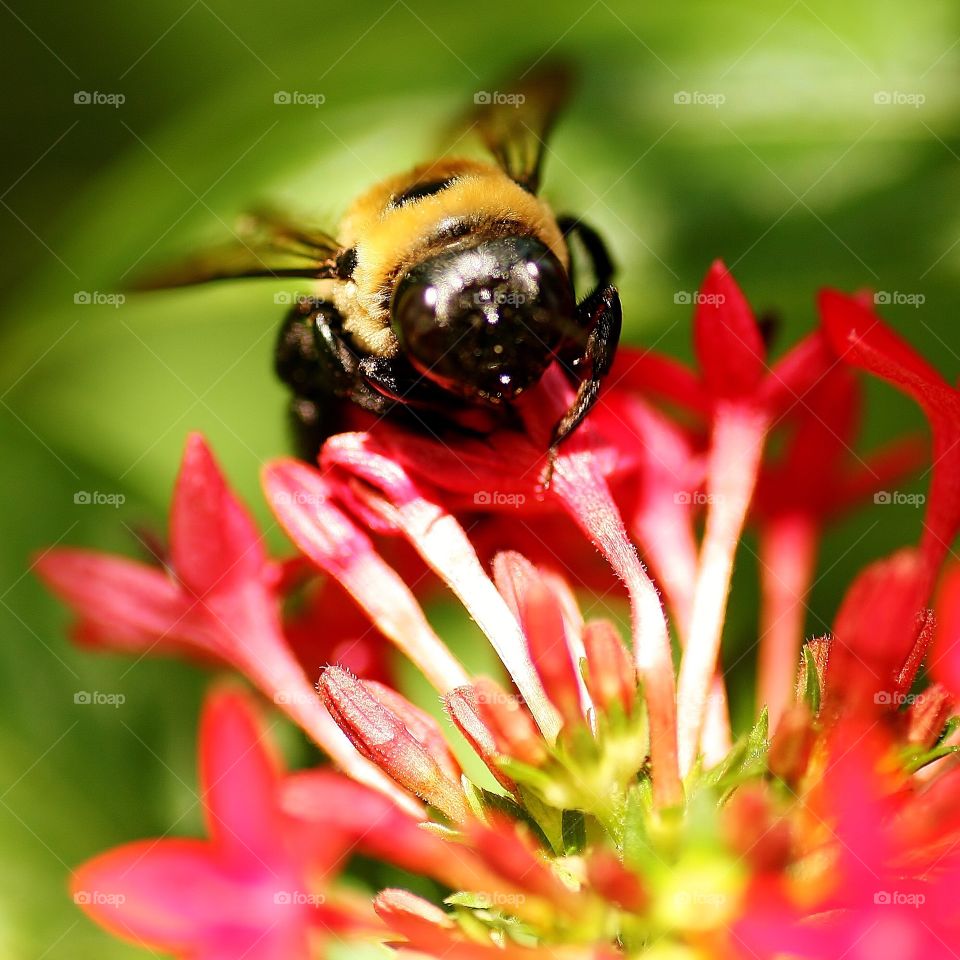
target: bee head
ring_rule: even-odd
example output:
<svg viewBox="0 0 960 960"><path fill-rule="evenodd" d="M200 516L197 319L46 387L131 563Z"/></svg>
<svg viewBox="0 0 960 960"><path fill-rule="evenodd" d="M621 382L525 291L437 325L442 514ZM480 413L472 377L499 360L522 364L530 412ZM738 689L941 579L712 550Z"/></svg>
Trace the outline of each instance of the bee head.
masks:
<svg viewBox="0 0 960 960"><path fill-rule="evenodd" d="M543 243L532 237L504 237L451 247L415 265L404 274L394 290L391 307L392 325L409 360L420 373L450 392L469 399L482 399L494 404L509 401L540 378L560 344L578 329L574 322L575 303L571 283L560 261Z"/></svg>

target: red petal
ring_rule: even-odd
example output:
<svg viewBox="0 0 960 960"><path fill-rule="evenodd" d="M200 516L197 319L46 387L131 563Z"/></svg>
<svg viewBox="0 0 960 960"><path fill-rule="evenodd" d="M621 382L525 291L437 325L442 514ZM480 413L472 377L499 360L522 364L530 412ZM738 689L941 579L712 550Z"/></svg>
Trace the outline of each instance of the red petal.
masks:
<svg viewBox="0 0 960 960"><path fill-rule="evenodd" d="M139 562L83 549L57 548L47 552L36 561L35 569L50 589L72 608L86 628L91 627L110 647L138 652L148 649L158 653L183 650L187 643L183 637L188 631L187 615L191 604L178 587L163 571Z"/></svg>
<svg viewBox="0 0 960 960"><path fill-rule="evenodd" d="M709 411L710 399L699 379L690 369L672 358L641 349L620 345L607 381L606 390L612 392L633 392L667 401L704 415Z"/></svg>
<svg viewBox="0 0 960 960"><path fill-rule="evenodd" d="M836 357L823 331L818 330L801 340L775 363L760 388L760 399L774 420L788 412L798 404L802 404L805 396L836 363Z"/></svg>
<svg viewBox="0 0 960 960"><path fill-rule="evenodd" d="M820 305L824 324L834 349L848 362L888 381L910 395L926 413L934 433L933 470L926 521L921 546L925 563L928 591L960 525L960 396L939 373L888 327L860 300L828 290L821 294Z"/></svg>
<svg viewBox="0 0 960 960"><path fill-rule="evenodd" d="M694 344L705 387L713 399L728 399L748 396L756 390L765 372L765 348L752 311L743 294L722 261L715 261L708 272L700 291L694 319Z"/></svg>
<svg viewBox="0 0 960 960"><path fill-rule="evenodd" d="M936 596L935 610L937 619L936 630L930 665L932 674L956 695L960 695L960 562L955 561L950 563L945 571Z"/></svg>
<svg viewBox="0 0 960 960"><path fill-rule="evenodd" d="M192 434L188 440L176 486L171 514L170 546L174 569L185 586L197 596L227 592L248 581L261 578L266 559L260 538L249 516L230 490L207 444L199 434Z"/></svg>
<svg viewBox="0 0 960 960"><path fill-rule="evenodd" d="M827 693L833 703L842 702L854 710L898 707L897 696L901 691L901 675L917 643L925 592L925 575L922 563L916 551L902 550L889 557L870 565L856 579L848 590L836 618L835 637L826 676Z"/></svg>

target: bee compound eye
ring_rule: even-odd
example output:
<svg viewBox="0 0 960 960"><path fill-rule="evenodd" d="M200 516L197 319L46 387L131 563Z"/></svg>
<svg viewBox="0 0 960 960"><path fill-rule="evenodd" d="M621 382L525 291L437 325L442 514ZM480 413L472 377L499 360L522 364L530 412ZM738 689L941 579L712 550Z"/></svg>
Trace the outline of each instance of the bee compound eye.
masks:
<svg viewBox="0 0 960 960"><path fill-rule="evenodd" d="M540 378L572 318L574 307L572 291L561 264L541 245L529 250L514 239L507 241L488 241L477 246L444 253L412 268L397 285L392 304L393 326L411 363L424 375L449 391L464 397L479 397L494 403L510 400Z"/></svg>

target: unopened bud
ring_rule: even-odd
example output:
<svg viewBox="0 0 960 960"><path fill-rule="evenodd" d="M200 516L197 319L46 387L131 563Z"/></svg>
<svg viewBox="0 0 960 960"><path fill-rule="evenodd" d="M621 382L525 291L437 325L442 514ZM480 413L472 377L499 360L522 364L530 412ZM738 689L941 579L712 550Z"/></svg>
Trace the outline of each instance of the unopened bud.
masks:
<svg viewBox="0 0 960 960"><path fill-rule="evenodd" d="M481 718L478 710L476 690L468 685L452 690L444 696L444 705L450 718L501 785L512 792L516 789L516 784L500 770L497 760L499 753L493 735Z"/></svg>
<svg viewBox="0 0 960 960"><path fill-rule="evenodd" d="M546 757L546 748L540 732L519 697L509 694L490 678L480 677L474 683L477 711L483 723L492 735L498 753L532 766L538 766Z"/></svg>
<svg viewBox="0 0 960 960"><path fill-rule="evenodd" d="M630 714L636 699L637 687L637 676L635 666L614 625L606 620L597 620L586 624L583 631L583 641L587 659L586 685L595 705L602 710L609 710L614 703L620 703L625 713Z"/></svg>
<svg viewBox="0 0 960 960"><path fill-rule="evenodd" d="M319 678L318 691L332 717L359 751L382 769L398 783L441 811L454 821L462 821L466 814L465 800L459 784L451 780L423 743L412 734L402 719L380 701L372 691L348 671L340 667L328 667Z"/></svg>

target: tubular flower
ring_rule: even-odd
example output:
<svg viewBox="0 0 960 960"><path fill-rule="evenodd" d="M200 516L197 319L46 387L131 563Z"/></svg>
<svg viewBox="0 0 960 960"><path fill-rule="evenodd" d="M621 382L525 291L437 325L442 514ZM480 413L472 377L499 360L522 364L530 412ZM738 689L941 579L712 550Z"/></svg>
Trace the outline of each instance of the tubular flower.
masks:
<svg viewBox="0 0 960 960"><path fill-rule="evenodd" d="M51 550L39 572L79 616L81 637L131 650L197 651L240 672L305 730L334 764L285 774L265 752L250 708L235 694L210 701L200 743L210 842L166 840L107 853L78 869L74 888L114 891L117 902L88 902L93 919L128 937L186 958L297 960L325 956L332 938L368 942L383 952L440 960L665 958L894 957L948 956L960 949L960 919L949 901L960 875L960 717L960 576L951 568L929 609L941 561L960 523L960 500L948 464L960 417L954 392L856 299L828 292L821 300L823 326L772 365L748 302L721 263L713 265L698 298L693 330L699 371L653 355L622 350L603 399L551 464L541 452L571 390L557 368L520 404L518 423L485 439L425 436L386 421L328 439L317 465L280 458L263 469L265 498L299 554L283 564L267 559L251 524L199 437L190 441L175 498L168 571L75 550ZM865 459L850 450L857 419L857 368L891 379L919 399L933 422L935 466L922 539L854 574L830 630L804 641L804 612L822 530L837 513L920 465L923 446L909 437ZM720 654L736 549L750 521L761 529L762 609L757 713L751 726L732 737ZM332 657L307 681L302 670L356 616L415 667L434 690L434 704L414 702L389 683L380 664ZM472 675L437 632L421 606L424 577L456 598L500 660L488 675ZM353 852L419 876L414 893L394 869L387 888L348 894L338 877ZM280 609L309 575L326 578L294 632ZM628 627L596 614L583 584L629 601ZM308 895L290 904L263 899L279 885ZM784 434L774 457L765 452L773 432ZM927 656L935 683L923 680Z"/></svg>

